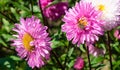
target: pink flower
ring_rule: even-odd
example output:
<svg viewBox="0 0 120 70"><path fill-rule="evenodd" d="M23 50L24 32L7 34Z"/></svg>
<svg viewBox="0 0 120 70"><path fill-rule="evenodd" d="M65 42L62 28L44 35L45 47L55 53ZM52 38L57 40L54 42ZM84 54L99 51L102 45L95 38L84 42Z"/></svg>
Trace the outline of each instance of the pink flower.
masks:
<svg viewBox="0 0 120 70"><path fill-rule="evenodd" d="M78 3L76 3L75 7L73 7L67 11L66 12L65 17L64 15L63 21L66 23L62 25L62 31L65 32L66 32L66 36L69 41L72 40L72 43L75 44L77 43L78 47L80 44L89 43L93 43L100 38L98 38L99 35L103 35L103 31L102 26L104 22L103 21L98 18L100 18L102 13L94 8L91 3L81 1Z"/></svg>
<svg viewBox="0 0 120 70"><path fill-rule="evenodd" d="M120 30L115 30L114 34L114 38L115 37L118 39L120 39Z"/></svg>
<svg viewBox="0 0 120 70"><path fill-rule="evenodd" d="M43 9L53 1L55 0L39 0L39 2L41 2L42 7ZM41 3L37 3L39 4Z"/></svg>
<svg viewBox="0 0 120 70"><path fill-rule="evenodd" d="M105 20L105 24L104 22L103 27L105 31L109 31L117 27L118 27L118 26L120 23L120 21L116 19L117 20L113 20L109 21ZM114 19L117 18L116 16Z"/></svg>
<svg viewBox="0 0 120 70"><path fill-rule="evenodd" d="M77 57L76 62L75 60L74 68L77 70L82 70L84 66L84 61L81 57Z"/></svg>
<svg viewBox="0 0 120 70"><path fill-rule="evenodd" d="M16 27L13 30L17 32L19 34L17 35L13 35L18 38L12 41L15 43L11 44L16 47L16 52L17 50L18 54L21 58L25 58L26 61L28 61L29 66L33 68L36 67L42 67L45 63L44 61L49 59L50 55L49 51L51 50L50 43L50 38L48 37L48 33L46 32L47 28L46 26L42 26L42 24L41 24L39 19L38 19L33 16L31 18L27 18L25 19L21 18L20 23L21 24L15 24Z"/></svg>
<svg viewBox="0 0 120 70"><path fill-rule="evenodd" d="M104 55L105 53L106 52L102 49L98 49L100 48L94 47L91 43L89 46L88 44L89 52L89 53L95 56Z"/></svg>
<svg viewBox="0 0 120 70"><path fill-rule="evenodd" d="M60 2L56 4L48 7L49 8L45 8L43 11L44 15L45 16L51 20L58 20L61 16L65 14L65 10L69 9L68 8L68 3L66 2Z"/></svg>
<svg viewBox="0 0 120 70"><path fill-rule="evenodd" d="M65 10L69 9L68 8L68 2L61 2L51 5L51 2L53 2L53 0L39 0L38 4L39 4L40 7L40 1L41 3L41 4L44 16L49 19L55 21L53 20L58 20L61 16L65 14Z"/></svg>

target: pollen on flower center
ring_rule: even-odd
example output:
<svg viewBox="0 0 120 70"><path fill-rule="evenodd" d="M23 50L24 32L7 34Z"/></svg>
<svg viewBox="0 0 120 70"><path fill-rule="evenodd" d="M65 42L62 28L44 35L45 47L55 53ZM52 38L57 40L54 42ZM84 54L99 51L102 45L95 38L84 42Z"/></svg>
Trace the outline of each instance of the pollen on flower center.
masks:
<svg viewBox="0 0 120 70"><path fill-rule="evenodd" d="M80 28L84 28L87 24L87 21L85 17L83 17L79 19L78 24Z"/></svg>
<svg viewBox="0 0 120 70"><path fill-rule="evenodd" d="M99 5L98 6L98 10L103 11L105 10L105 6L101 4Z"/></svg>
<svg viewBox="0 0 120 70"><path fill-rule="evenodd" d="M30 42L33 41L33 38L30 34L26 33L23 35L22 42L24 47L27 51L31 51L33 48L34 47L30 45Z"/></svg>

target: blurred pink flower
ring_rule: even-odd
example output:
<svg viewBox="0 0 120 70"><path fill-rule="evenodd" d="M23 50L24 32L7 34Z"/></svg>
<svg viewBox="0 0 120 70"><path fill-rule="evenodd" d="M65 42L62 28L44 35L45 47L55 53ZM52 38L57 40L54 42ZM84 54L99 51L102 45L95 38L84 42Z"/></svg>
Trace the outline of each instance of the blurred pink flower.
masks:
<svg viewBox="0 0 120 70"><path fill-rule="evenodd" d="M114 34L114 38L115 37L118 39L120 39L120 30L115 30Z"/></svg>
<svg viewBox="0 0 120 70"><path fill-rule="evenodd" d="M40 1L41 1L41 4L44 16L49 19L52 20L58 20L61 16L65 14L65 10L69 9L68 8L68 2L61 2L51 5L51 2L53 2L53 0L44 0L46 1L43 0L39 0L38 4L39 4L40 7ZM48 7L47 8L47 6L48 6Z"/></svg>
<svg viewBox="0 0 120 70"><path fill-rule="evenodd" d="M78 3L76 3L75 7L73 7L67 11L66 12L65 17L64 15L63 21L66 23L62 25L62 31L65 32L66 32L66 36L69 41L72 40L72 43L75 44L77 43L78 47L80 44L89 43L95 43L93 42L99 39L99 37L97 36L102 35L103 35L103 31L104 32L102 28L102 24L104 23L103 21L98 18L100 18L102 13L100 12L102 11L97 11L92 5L91 3L81 1Z"/></svg>
<svg viewBox="0 0 120 70"><path fill-rule="evenodd" d="M74 68L77 70L82 70L84 66L84 61L81 57L77 57L77 58L74 64Z"/></svg>
<svg viewBox="0 0 120 70"><path fill-rule="evenodd" d="M33 68L36 67L42 67L45 63L44 61L49 59L50 55L49 51L51 50L50 43L50 38L48 37L48 33L46 32L47 28L46 26L42 26L42 24L41 24L39 19L38 19L33 16L31 18L27 18L25 19L21 18L20 23L21 24L15 24L16 27L13 30L17 32L19 34L17 35L13 35L18 38L12 41L15 43L11 44L16 47L16 52L17 50L18 54L21 58L25 58L26 61L28 61L29 66Z"/></svg>
<svg viewBox="0 0 120 70"><path fill-rule="evenodd" d="M39 4L38 2L39 6L41 1L41 5L43 9L53 1L55 0L39 0Z"/></svg>
<svg viewBox="0 0 120 70"><path fill-rule="evenodd" d="M89 53L95 56L104 55L105 53L106 52L102 49L98 49L100 48L94 47L91 43L89 46L88 44L89 52Z"/></svg>
<svg viewBox="0 0 120 70"><path fill-rule="evenodd" d="M45 16L51 20L58 20L61 16L65 14L65 10L69 9L68 8L68 3L66 2L60 2L58 3L48 7L43 10L44 16Z"/></svg>

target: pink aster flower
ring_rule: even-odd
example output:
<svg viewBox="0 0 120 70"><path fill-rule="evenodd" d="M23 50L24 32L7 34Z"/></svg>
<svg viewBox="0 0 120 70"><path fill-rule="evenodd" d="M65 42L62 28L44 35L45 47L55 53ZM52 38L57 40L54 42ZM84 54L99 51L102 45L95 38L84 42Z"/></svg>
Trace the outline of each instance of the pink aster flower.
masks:
<svg viewBox="0 0 120 70"><path fill-rule="evenodd" d="M94 47L91 43L89 46L88 44L89 52L89 53L95 56L104 55L105 53L106 52L102 49L98 49L100 48Z"/></svg>
<svg viewBox="0 0 120 70"><path fill-rule="evenodd" d="M46 1L42 0L39 0L38 4L39 4L40 7L40 3L41 1L41 4L44 16L49 19L52 20L58 20L61 16L65 14L65 10L69 9L68 8L68 2L61 2L51 5L51 2L54 0L44 0ZM47 8L47 6L48 6L48 7Z"/></svg>
<svg viewBox="0 0 120 70"><path fill-rule="evenodd" d="M98 18L100 18L102 13L94 8L91 3L81 1L78 3L76 3L75 7L73 7L67 11L66 12L65 17L64 15L63 21L66 23L62 25L62 31L65 32L66 32L66 36L69 41L72 40L72 43L75 44L77 43L78 47L80 44L89 43L93 43L100 38L98 38L99 35L103 35L103 31L102 26L104 22L103 21Z"/></svg>
<svg viewBox="0 0 120 70"><path fill-rule="evenodd" d="M68 2L60 2L54 5L50 6L47 8L43 10L44 16L45 16L51 20L58 20L61 16L65 14L65 10L69 9L68 8Z"/></svg>
<svg viewBox="0 0 120 70"><path fill-rule="evenodd" d="M84 61L81 57L77 57L76 62L75 60L74 68L77 70L82 70L84 66Z"/></svg>
<svg viewBox="0 0 120 70"><path fill-rule="evenodd" d="M33 16L31 18L27 18L25 19L21 18L20 23L21 24L15 24L16 27L13 30L17 32L19 34L17 35L13 35L18 38L12 41L15 43L11 44L16 47L16 52L17 50L18 54L21 58L25 58L26 60L27 61L28 61L29 66L33 68L36 67L42 67L45 63L44 61L49 59L50 55L49 51L51 50L50 43L50 38L48 37L48 33L46 32L47 28L46 26L42 26L42 24L41 24L39 19L38 19Z"/></svg>
<svg viewBox="0 0 120 70"><path fill-rule="evenodd" d="M115 37L118 39L120 39L120 30L115 30L114 34L114 38Z"/></svg>

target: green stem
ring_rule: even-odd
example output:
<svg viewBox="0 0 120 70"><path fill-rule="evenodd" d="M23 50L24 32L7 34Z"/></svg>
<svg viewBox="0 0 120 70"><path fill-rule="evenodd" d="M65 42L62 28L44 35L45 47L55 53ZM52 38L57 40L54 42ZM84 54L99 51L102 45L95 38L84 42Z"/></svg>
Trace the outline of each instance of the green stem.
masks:
<svg viewBox="0 0 120 70"><path fill-rule="evenodd" d="M64 63L64 69L66 67L67 59L69 58L68 55L69 50L70 46L70 41L69 44L67 47L67 51Z"/></svg>
<svg viewBox="0 0 120 70"><path fill-rule="evenodd" d="M63 70L65 70L58 58L58 55L57 57L56 53L53 52L55 51L51 51L51 52L54 56L58 64L61 68Z"/></svg>
<svg viewBox="0 0 120 70"><path fill-rule="evenodd" d="M107 34L107 44L109 52L109 58L110 56L109 62L110 60L110 66L111 70L113 70L112 63L112 55L110 43L110 35L108 31Z"/></svg>
<svg viewBox="0 0 120 70"><path fill-rule="evenodd" d="M43 13L43 10L41 5L41 1L39 0L39 6L42 16L44 25L49 27L48 22Z"/></svg>
<svg viewBox="0 0 120 70"><path fill-rule="evenodd" d="M10 48L12 47L8 44L5 44L7 45L3 47L7 49L8 49L14 52L17 52L13 49ZM6 43L8 42L5 42L5 40L2 36L1 39L2 40ZM0 45L0 47L1 47L1 46Z"/></svg>
<svg viewBox="0 0 120 70"><path fill-rule="evenodd" d="M91 70L91 65L89 52L89 47L87 45L87 54L89 66L89 70Z"/></svg>
<svg viewBox="0 0 120 70"><path fill-rule="evenodd" d="M68 53L67 51L66 55L64 63L64 68L65 70L67 60L68 58ZM68 51L70 50L66 50Z"/></svg>
<svg viewBox="0 0 120 70"><path fill-rule="evenodd" d="M33 16L33 2L34 1L30 0L31 6L31 12Z"/></svg>

